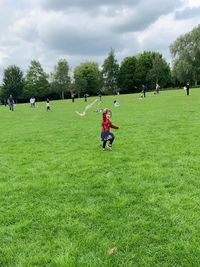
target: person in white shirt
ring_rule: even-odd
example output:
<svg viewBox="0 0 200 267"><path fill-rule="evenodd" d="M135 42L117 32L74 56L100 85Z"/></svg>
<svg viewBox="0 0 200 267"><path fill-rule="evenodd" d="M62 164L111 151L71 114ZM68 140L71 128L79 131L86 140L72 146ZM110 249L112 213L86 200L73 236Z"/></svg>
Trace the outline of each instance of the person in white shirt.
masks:
<svg viewBox="0 0 200 267"><path fill-rule="evenodd" d="M120 105L118 101L114 100L114 107L119 107Z"/></svg>
<svg viewBox="0 0 200 267"><path fill-rule="evenodd" d="M31 108L35 108L35 99L36 98L32 97L30 99Z"/></svg>

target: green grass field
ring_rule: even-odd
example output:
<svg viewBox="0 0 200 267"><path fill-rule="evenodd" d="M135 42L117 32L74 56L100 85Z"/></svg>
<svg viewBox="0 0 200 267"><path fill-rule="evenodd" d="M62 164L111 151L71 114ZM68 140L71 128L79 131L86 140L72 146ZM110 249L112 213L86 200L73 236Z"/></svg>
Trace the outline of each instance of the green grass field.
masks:
<svg viewBox="0 0 200 267"><path fill-rule="evenodd" d="M89 110L85 117L79 117L74 111L82 111L85 106L83 99L77 100L73 104L70 100L51 102L52 112L45 112L45 103L39 103L37 108L31 109L28 104L16 105L14 113L8 112L8 107L0 106L0 119L1 123L0 140L0 266L12 267L45 266L51 267L80 266L102 267L133 266L200 266L200 138L200 89L194 89L188 98L183 90L162 92L156 96L149 92L145 100L140 100L138 95L121 95L117 97L121 106L115 109L113 107L114 96L104 97L102 107L110 107L113 111L112 122L122 127L118 130L113 130L116 138L113 147L113 151L102 151L100 146L101 114L93 112L96 106ZM108 250L114 247L118 248L116 252L109 255Z"/></svg>

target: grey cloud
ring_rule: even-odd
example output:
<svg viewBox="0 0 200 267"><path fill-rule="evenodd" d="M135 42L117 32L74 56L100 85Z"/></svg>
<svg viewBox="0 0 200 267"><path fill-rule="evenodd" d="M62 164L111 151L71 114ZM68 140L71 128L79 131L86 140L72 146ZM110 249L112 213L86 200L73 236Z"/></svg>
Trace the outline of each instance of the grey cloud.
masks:
<svg viewBox="0 0 200 267"><path fill-rule="evenodd" d="M175 8L180 6L182 0L150 0L113 0L109 1L105 0L100 1L98 0L76 0L72 1L66 0L42 0L41 4L44 9L50 9L55 11L59 11L66 12L66 14L73 13L76 9L80 14L80 20L81 18L81 11L83 14L88 13L90 18L101 17L106 20L107 18L109 19L113 18L115 20L111 29L119 33L128 32L139 31L143 30L158 19L160 16L165 15L175 10ZM123 11L125 13L123 16ZM108 23L108 28L110 26Z"/></svg>
<svg viewBox="0 0 200 267"><path fill-rule="evenodd" d="M130 5L134 5L141 1L139 0L114 0L110 1L104 0L98 1L100 0L72 0L74 1L68 0L42 0L41 2L43 7L48 9L59 10L68 9L71 7L77 7L80 9L85 9L103 6L107 6Z"/></svg>
<svg viewBox="0 0 200 267"><path fill-rule="evenodd" d="M101 56L107 54L110 48L114 48L119 52L126 49L126 42L123 38L125 33L140 31L146 28L160 16L173 10L181 0L163 0L161 5L159 0L152 0L150 5L148 0L115 0L107 2L106 0L99 1L95 0L89 0L83 1L77 0L73 1L65 0L59 0L55 1L51 0L42 0L43 7L56 9L51 11L45 10L41 11L41 14L36 13L32 13L33 18L28 16L26 18L19 20L14 29L17 36L26 42L32 42L38 45L38 41L42 42L43 49L47 51L53 51L58 54L65 54L75 56ZM138 50L139 46L136 37L131 36L130 41L132 44L132 50ZM93 14L86 12L80 12L87 7L93 8ZM95 16L94 8L100 8L99 13ZM69 11L74 5L80 8L78 10L73 9ZM57 12L60 11L65 9L65 12ZM41 1L37 2L41 5Z"/></svg>
<svg viewBox="0 0 200 267"><path fill-rule="evenodd" d="M69 28L57 29L55 28L50 31L46 31L44 28L40 33L40 38L45 46L53 50L58 51L72 55L102 55L106 53L111 47L120 49L124 46L119 36L112 34L111 36L109 32L103 32L93 33L85 31L78 30L75 28L71 27Z"/></svg>
<svg viewBox="0 0 200 267"><path fill-rule="evenodd" d="M198 17L200 14L200 7L196 7L198 8L187 8L181 11L177 11L175 15L175 18L179 20L182 19L190 19L196 17Z"/></svg>
<svg viewBox="0 0 200 267"><path fill-rule="evenodd" d="M21 66L26 69L31 59L39 59L45 68L49 69L54 66L58 58L68 58L71 66L77 65L84 60L96 60L101 63L109 52L110 48L114 48L118 58L122 59L126 56L133 55L144 50L158 50L166 54L168 50L168 44L176 35L176 26L172 35L167 36L168 42L167 44L166 33L162 32L167 28L162 23L166 21L163 15L172 14L176 8L183 6L183 0L110 0L76 0L72 1L66 0L22 0L18 1L3 1L7 4L0 11L0 27L1 31L0 42L4 53L7 57L2 61L0 68L9 64L16 64ZM177 11L176 15L179 19L183 13ZM169 16L169 21L174 22L174 16ZM157 24L162 24L157 29L153 26ZM177 27L177 37L180 33L180 28ZM191 9L187 9L185 15L191 12ZM187 23L179 27L185 27ZM7 5L8 2L13 4Z"/></svg>
<svg viewBox="0 0 200 267"><path fill-rule="evenodd" d="M118 22L114 25L114 29L120 32L142 31L143 30L147 27L149 26L157 20L160 16L168 14L171 12L180 4L180 0L173 0L163 1L161 5L159 0L152 0L150 5L148 0L143 0L134 8L132 10L132 15L130 12L130 15L126 17L124 21L123 20Z"/></svg>

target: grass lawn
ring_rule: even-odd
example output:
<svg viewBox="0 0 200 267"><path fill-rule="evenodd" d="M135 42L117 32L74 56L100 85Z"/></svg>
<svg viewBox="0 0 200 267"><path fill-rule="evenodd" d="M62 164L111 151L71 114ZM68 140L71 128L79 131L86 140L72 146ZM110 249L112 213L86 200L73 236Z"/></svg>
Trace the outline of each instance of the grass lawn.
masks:
<svg viewBox="0 0 200 267"><path fill-rule="evenodd" d="M148 94L146 99L140 100L138 95L126 95L103 97L102 107L111 107L113 111L112 123L121 126L120 130L113 130L116 138L113 147L113 151L102 151L100 146L101 114L93 112L96 106L89 110L85 117L79 117L74 111L82 111L85 106L83 99L77 100L73 103L69 100L51 102L52 112L45 112L45 103L39 103L37 108L31 109L28 104L16 105L14 113L8 112L8 107L0 106L0 259L0 266L10 267L49 266L47 267L89 266L93 267L142 266L200 266L200 114L200 89L193 89L188 97L183 90L162 92L158 95ZM119 108L113 108L113 102L116 98L121 103ZM108 250L114 247L118 250L109 255ZM88 103L93 100L89 98Z"/></svg>

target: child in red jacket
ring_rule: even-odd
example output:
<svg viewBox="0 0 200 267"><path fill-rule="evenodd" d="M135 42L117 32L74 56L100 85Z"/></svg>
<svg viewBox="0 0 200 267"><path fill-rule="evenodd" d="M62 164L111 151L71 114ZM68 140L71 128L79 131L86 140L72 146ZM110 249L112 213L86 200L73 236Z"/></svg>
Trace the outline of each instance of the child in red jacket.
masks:
<svg viewBox="0 0 200 267"><path fill-rule="evenodd" d="M112 124L110 120L112 114L111 110L107 109L104 109L103 113L102 130L101 134L101 138L103 142L103 143L102 147L104 151L106 148L106 144L108 140L109 142L108 146L112 151L112 146L114 139L115 138L113 133L110 132L110 128L119 129L119 127Z"/></svg>

